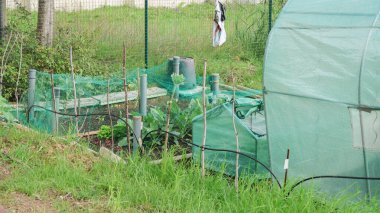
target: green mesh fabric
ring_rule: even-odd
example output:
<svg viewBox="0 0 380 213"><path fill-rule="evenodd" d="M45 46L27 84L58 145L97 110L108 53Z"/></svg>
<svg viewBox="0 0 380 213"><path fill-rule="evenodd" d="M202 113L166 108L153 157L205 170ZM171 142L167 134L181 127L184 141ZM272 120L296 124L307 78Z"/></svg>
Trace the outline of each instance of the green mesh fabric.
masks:
<svg viewBox="0 0 380 213"><path fill-rule="evenodd" d="M378 119L380 104L379 66L380 24L380 1L374 0L363 1L317 0L313 1L289 0L284 8L271 32L267 45L264 68L265 108L272 169L281 178L284 173L283 167L287 149L290 148L289 176L292 180L320 175L328 175L370 177L380 177L380 131ZM379 194L380 182L365 180L319 179L312 182L314 186L333 195L345 192L353 192L360 191L363 196L373 197Z"/></svg>
<svg viewBox="0 0 380 213"><path fill-rule="evenodd" d="M36 79L36 86L34 96L34 105L29 112L29 121L27 116L28 94L24 94L20 108L18 118L20 122L40 131L62 135L76 133L76 122L80 133L98 130L101 125L115 125L119 119L125 119L124 97L125 99L123 72L118 71L107 76L75 76L75 82L78 114L83 116L75 117L74 102L74 86L71 74L51 74L44 72L37 72ZM242 90L237 90L233 100L232 91L221 88L216 96L210 89L211 78L207 75L207 88L206 92L208 103L208 108L214 107L207 112L208 117L207 132L207 146L214 148L219 148L231 150L236 150L234 131L231 118L235 116L240 143L239 147L240 151L263 162L267 166L269 166L269 158L264 115L262 111L262 100L253 98L262 92L250 89ZM139 111L138 102L138 75L147 74L148 85L148 107L163 107L166 111L166 104L173 92L174 87L169 70L168 63L163 64L146 69L136 69L127 71L127 78L130 114L134 114ZM223 152L206 151L206 161L209 169L220 171L230 175L235 175L235 162L236 154ZM259 174L268 179L266 170L254 161L244 156L240 156L239 165L239 173L244 174ZM202 98L202 78L197 77L197 92L193 92L189 89L180 87L179 106L186 107L189 103L189 99ZM193 120L193 130L192 139L195 144L201 145L203 128L202 114ZM53 85L60 90L59 102L57 96L53 95ZM199 156L199 148L193 148L194 160ZM236 110L232 111L232 101L236 101ZM119 117L108 117L108 105L111 114ZM65 115L56 114L50 111L57 111ZM237 117L235 113L241 113L243 117ZM160 130L166 126L158 126ZM149 91L156 92L150 95Z"/></svg>
<svg viewBox="0 0 380 213"><path fill-rule="evenodd" d="M78 114L84 115L76 118L72 116L58 115L50 111L55 109L61 113L75 115L74 106L74 98L73 81L70 73L66 74L56 74L52 75L45 72L37 72L34 99L34 107L30 109L31 115L28 120L27 112L28 94L23 94L18 117L21 123L26 124L36 129L50 133L57 132L60 134L76 133L76 121L78 121L78 129L82 132L98 130L101 125L106 124L117 123L118 118L108 118L108 104L110 105L111 114L125 118L124 99L124 75L122 70L118 70L106 76L87 76L75 75L77 103ZM138 112L139 87L138 76L146 73L148 82L148 99L148 112L150 107L159 106L166 106L167 101L173 92L174 86L171 77L169 62L164 63L147 69L138 69L128 70L126 78L128 87L130 112ZM203 79L197 76L197 89L195 92L179 86L180 100L187 101L201 97L201 87ZM237 90L237 97L252 96L260 94L260 91L252 90ZM53 97L53 86L60 89L60 100L56 107L54 101L58 99ZM221 90L219 97L226 97L225 100L231 99L231 91ZM207 90L206 92L210 100L213 96L209 88L209 77L207 77ZM108 84L109 88L108 103L107 98ZM97 116L91 114L102 114ZM58 128L53 125L58 124ZM59 122L55 121L59 118Z"/></svg>
<svg viewBox="0 0 380 213"><path fill-rule="evenodd" d="M256 121L255 114L261 112L255 112L245 120L238 117L232 111L232 103L226 103L207 111L206 147L217 149L236 150L236 141L232 118L233 115L234 117L239 140L239 150L251 157L255 158L269 167L269 155L268 144L265 136L257 134L251 127L257 125ZM233 176L235 175L236 157L236 153L220 152L205 150L205 158L206 168L216 171L222 171L229 175ZM265 178L269 177L268 172L260 165L254 161L240 154L239 159L239 174L244 175L255 174ZM193 142L201 147L203 139L203 115L200 115L193 119L193 127L192 132L193 138ZM201 149L197 147L193 147L193 158L198 162L200 161Z"/></svg>

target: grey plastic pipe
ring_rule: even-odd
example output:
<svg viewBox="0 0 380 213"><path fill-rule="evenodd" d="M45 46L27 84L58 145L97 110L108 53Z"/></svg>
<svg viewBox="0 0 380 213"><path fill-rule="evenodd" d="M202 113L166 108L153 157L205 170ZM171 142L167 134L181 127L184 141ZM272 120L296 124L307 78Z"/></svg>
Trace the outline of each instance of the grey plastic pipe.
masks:
<svg viewBox="0 0 380 213"><path fill-rule="evenodd" d="M180 59L180 57L178 56L174 56L173 59L173 73L177 75L179 75ZM174 96L177 101L179 98L179 85L175 85L174 90L175 88L175 94Z"/></svg>
<svg viewBox="0 0 380 213"><path fill-rule="evenodd" d="M220 93L219 82L220 77L218 73L215 73L211 75L210 83L211 91L212 91L214 96L218 95Z"/></svg>
<svg viewBox="0 0 380 213"><path fill-rule="evenodd" d="M53 110L57 112L59 112L60 106L60 95L61 89L56 87L54 89L54 100L52 100L54 105L52 106L54 106ZM54 113L53 117L52 115L52 129L54 133L58 134L59 124L59 115L57 113Z"/></svg>
<svg viewBox="0 0 380 213"><path fill-rule="evenodd" d="M36 70L34 69L30 69L29 72L28 77L29 81L28 90L28 109L30 110L29 113L28 118L29 116L29 121L34 118L34 109L31 109L31 108L34 104L35 99L35 95L36 77Z"/></svg>
<svg viewBox="0 0 380 213"><path fill-rule="evenodd" d="M139 141L140 140L141 140L142 122L142 117L140 116L133 116L133 130L135 137L133 137L133 154L134 154L138 153Z"/></svg>
<svg viewBox="0 0 380 213"><path fill-rule="evenodd" d="M140 96L139 107L139 111L141 116L146 116L147 114L147 74L142 74L140 77Z"/></svg>

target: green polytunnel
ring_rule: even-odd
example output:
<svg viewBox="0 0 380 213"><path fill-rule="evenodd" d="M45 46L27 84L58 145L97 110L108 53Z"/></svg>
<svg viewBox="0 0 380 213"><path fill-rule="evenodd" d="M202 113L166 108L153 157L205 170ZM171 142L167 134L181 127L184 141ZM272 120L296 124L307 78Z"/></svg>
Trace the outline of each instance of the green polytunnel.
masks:
<svg viewBox="0 0 380 213"><path fill-rule="evenodd" d="M273 171L281 178L284 173L284 161L287 149L290 148L289 178L294 180L321 175L366 177L380 177L380 34L380 0L349 0L345 1L337 0L289 0L279 16L270 34L267 44L264 67L264 94L267 131L270 153L270 160ZM313 180L311 183L322 191L335 195L344 192L356 192L373 197L380 194L380 182L375 180L362 180L325 178Z"/></svg>
<svg viewBox="0 0 380 213"><path fill-rule="evenodd" d="M236 150L236 141L232 117L234 116L236 128L239 140L239 151L262 162L265 166L269 167L269 159L268 144L266 138L265 117L263 112L260 107L260 101L248 98L240 98L235 101L235 108L233 111L231 103L227 103L214 107L206 112L206 147L209 148L223 150ZM235 176L236 157L236 153L222 151L206 150L205 151L205 167L210 170L221 172L231 176ZM239 175L246 175L255 174L262 178L269 178L267 170L250 158L240 155L239 158ZM201 147L203 139L203 130L204 126L203 119L203 114L193 118L192 139L194 143ZM196 162L200 162L201 158L201 149L193 145L193 158Z"/></svg>

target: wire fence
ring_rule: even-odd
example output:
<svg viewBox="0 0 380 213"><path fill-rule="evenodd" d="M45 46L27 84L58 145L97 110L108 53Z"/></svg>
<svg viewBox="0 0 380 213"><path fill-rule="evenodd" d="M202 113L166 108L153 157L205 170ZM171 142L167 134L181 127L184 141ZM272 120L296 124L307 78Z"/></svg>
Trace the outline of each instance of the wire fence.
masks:
<svg viewBox="0 0 380 213"><path fill-rule="evenodd" d="M256 89L261 89L262 69L262 62L269 29L270 17L274 20L284 4L287 0L224 0L226 11L225 27L227 35L227 40L221 47L213 47L212 35L215 11L215 2L207 0L89 0L45 0L45 2L55 2L48 7L54 9L54 14L52 20L48 22L49 36L49 41L40 42L40 26L46 27L46 21L40 24L38 13L38 0L7 0L7 22L4 41L0 52L5 59L0 72L0 85L6 85L0 91L4 97L10 100L15 100L15 89L11 86L20 81L18 94L22 94L27 88L26 74L32 68L40 71L58 73L69 73L71 69L69 58L69 49L73 48L73 61L75 73L87 76L110 76L114 73L121 71L123 62L123 46L126 46L126 69L129 70L144 66L153 67L164 62L174 55L195 58L195 69L198 75L203 71L202 61L208 59L207 73L219 73L222 79L226 84L231 83L232 74L241 85ZM52 47L41 46L40 43L50 44L52 40ZM11 48L7 49L7 42ZM25 46L21 52L21 45Z"/></svg>
<svg viewBox="0 0 380 213"><path fill-rule="evenodd" d="M148 63L152 65L159 64L169 57L174 55L189 56L198 59L206 58L215 60L236 57L247 60L263 56L267 36L269 21L269 0L228 0L224 2L226 9L226 17L225 26L227 33L227 42L222 48L212 48L212 29L215 6L215 2L207 0L149 0L147 13L144 8L145 0L54 0L55 13L54 22L54 30L55 34L61 33L66 30L82 35L93 42L97 58L105 63L116 64L122 61L122 48L124 42L128 51L128 59L130 68L145 65L145 38L148 43ZM8 0L8 8L14 8L20 5L33 12L38 11L38 0ZM274 4L284 5L284 0L274 0ZM145 35L145 16L147 16L147 39Z"/></svg>

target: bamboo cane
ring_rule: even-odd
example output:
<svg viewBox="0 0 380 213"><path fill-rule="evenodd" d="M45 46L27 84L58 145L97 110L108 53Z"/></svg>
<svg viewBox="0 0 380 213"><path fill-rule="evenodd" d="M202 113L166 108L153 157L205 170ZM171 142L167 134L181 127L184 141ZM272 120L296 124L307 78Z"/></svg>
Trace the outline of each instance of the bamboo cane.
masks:
<svg viewBox="0 0 380 213"><path fill-rule="evenodd" d="M203 178L205 175L205 150L204 148L206 144L206 132L207 128L206 109L206 82L207 64L207 60L205 60L204 63L203 77L202 94L202 99L203 117L203 125L204 123L203 129L202 148L201 158L202 174Z"/></svg>

